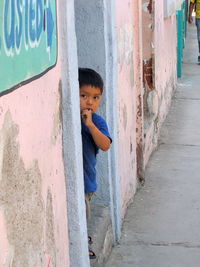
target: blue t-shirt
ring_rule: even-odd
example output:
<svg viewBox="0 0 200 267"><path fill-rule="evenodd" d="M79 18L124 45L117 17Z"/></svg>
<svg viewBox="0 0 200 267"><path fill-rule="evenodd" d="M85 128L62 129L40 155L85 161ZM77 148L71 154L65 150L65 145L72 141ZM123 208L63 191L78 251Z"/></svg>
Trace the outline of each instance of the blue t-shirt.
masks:
<svg viewBox="0 0 200 267"><path fill-rule="evenodd" d="M82 127L82 135L83 155L83 162L84 178L84 182L85 194L95 192L97 188L96 177L96 167L95 169L96 163L96 156L99 150L97 146L94 142L92 136L89 131L88 126L87 128L83 122L81 123ZM96 127L105 135L110 138L110 139L112 143L112 140L108 131L108 128L106 123L104 119L100 116L93 112L92 116L92 120Z"/></svg>

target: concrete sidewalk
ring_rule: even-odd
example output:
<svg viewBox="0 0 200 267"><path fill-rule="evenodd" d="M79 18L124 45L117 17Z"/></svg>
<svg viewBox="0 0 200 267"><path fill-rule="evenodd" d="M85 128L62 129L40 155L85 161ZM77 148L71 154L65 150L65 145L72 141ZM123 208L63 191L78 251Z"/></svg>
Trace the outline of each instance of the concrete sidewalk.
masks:
<svg viewBox="0 0 200 267"><path fill-rule="evenodd" d="M135 197L134 202L129 208L124 222L121 241L119 245L114 248L108 262L105 266L110 267L196 267L200 267L200 66L196 64L198 53L196 31L195 25L189 26L186 46L184 52L183 73L183 77L178 80L178 87L173 98L172 104L167 118L163 126L159 147L153 154L148 164L146 171L146 182L144 187L138 191Z"/></svg>

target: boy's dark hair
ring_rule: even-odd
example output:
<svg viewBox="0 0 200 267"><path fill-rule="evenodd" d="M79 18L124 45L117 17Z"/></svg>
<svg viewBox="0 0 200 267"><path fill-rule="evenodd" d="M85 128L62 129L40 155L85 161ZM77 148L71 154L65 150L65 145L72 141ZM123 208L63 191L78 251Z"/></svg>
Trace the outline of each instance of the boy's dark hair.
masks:
<svg viewBox="0 0 200 267"><path fill-rule="evenodd" d="M78 72L79 80L79 87L81 88L82 86L87 85L95 87L100 89L102 94L103 91L103 89L104 83L103 85L103 80L99 74L95 71L91 69L87 68L79 68Z"/></svg>

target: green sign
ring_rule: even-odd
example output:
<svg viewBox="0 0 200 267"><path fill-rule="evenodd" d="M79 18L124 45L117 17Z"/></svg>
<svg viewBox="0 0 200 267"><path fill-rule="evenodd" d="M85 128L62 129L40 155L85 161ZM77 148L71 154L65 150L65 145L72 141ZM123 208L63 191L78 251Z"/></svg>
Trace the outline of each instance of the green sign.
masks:
<svg viewBox="0 0 200 267"><path fill-rule="evenodd" d="M4 93L32 80L39 77L54 66L55 66L57 59L57 38L56 5L56 0L0 0L0 94Z"/></svg>

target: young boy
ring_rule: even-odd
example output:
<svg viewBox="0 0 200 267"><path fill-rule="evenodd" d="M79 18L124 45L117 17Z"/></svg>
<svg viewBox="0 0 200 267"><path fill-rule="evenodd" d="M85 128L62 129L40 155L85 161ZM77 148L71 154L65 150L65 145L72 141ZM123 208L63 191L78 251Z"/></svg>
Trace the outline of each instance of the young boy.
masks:
<svg viewBox="0 0 200 267"><path fill-rule="evenodd" d="M93 195L97 188L96 177L96 156L99 150L107 151L110 147L112 140L108 131L107 125L104 119L100 116L95 113L98 109L103 91L103 81L101 77L98 73L91 69L83 68L79 68L79 76L80 98L80 106L81 118L82 134L83 156L84 183L85 194L86 212L87 220L90 216L90 201ZM89 248L89 254L90 258L96 258L95 253ZM88 240L91 244L91 237L88 237Z"/></svg>

